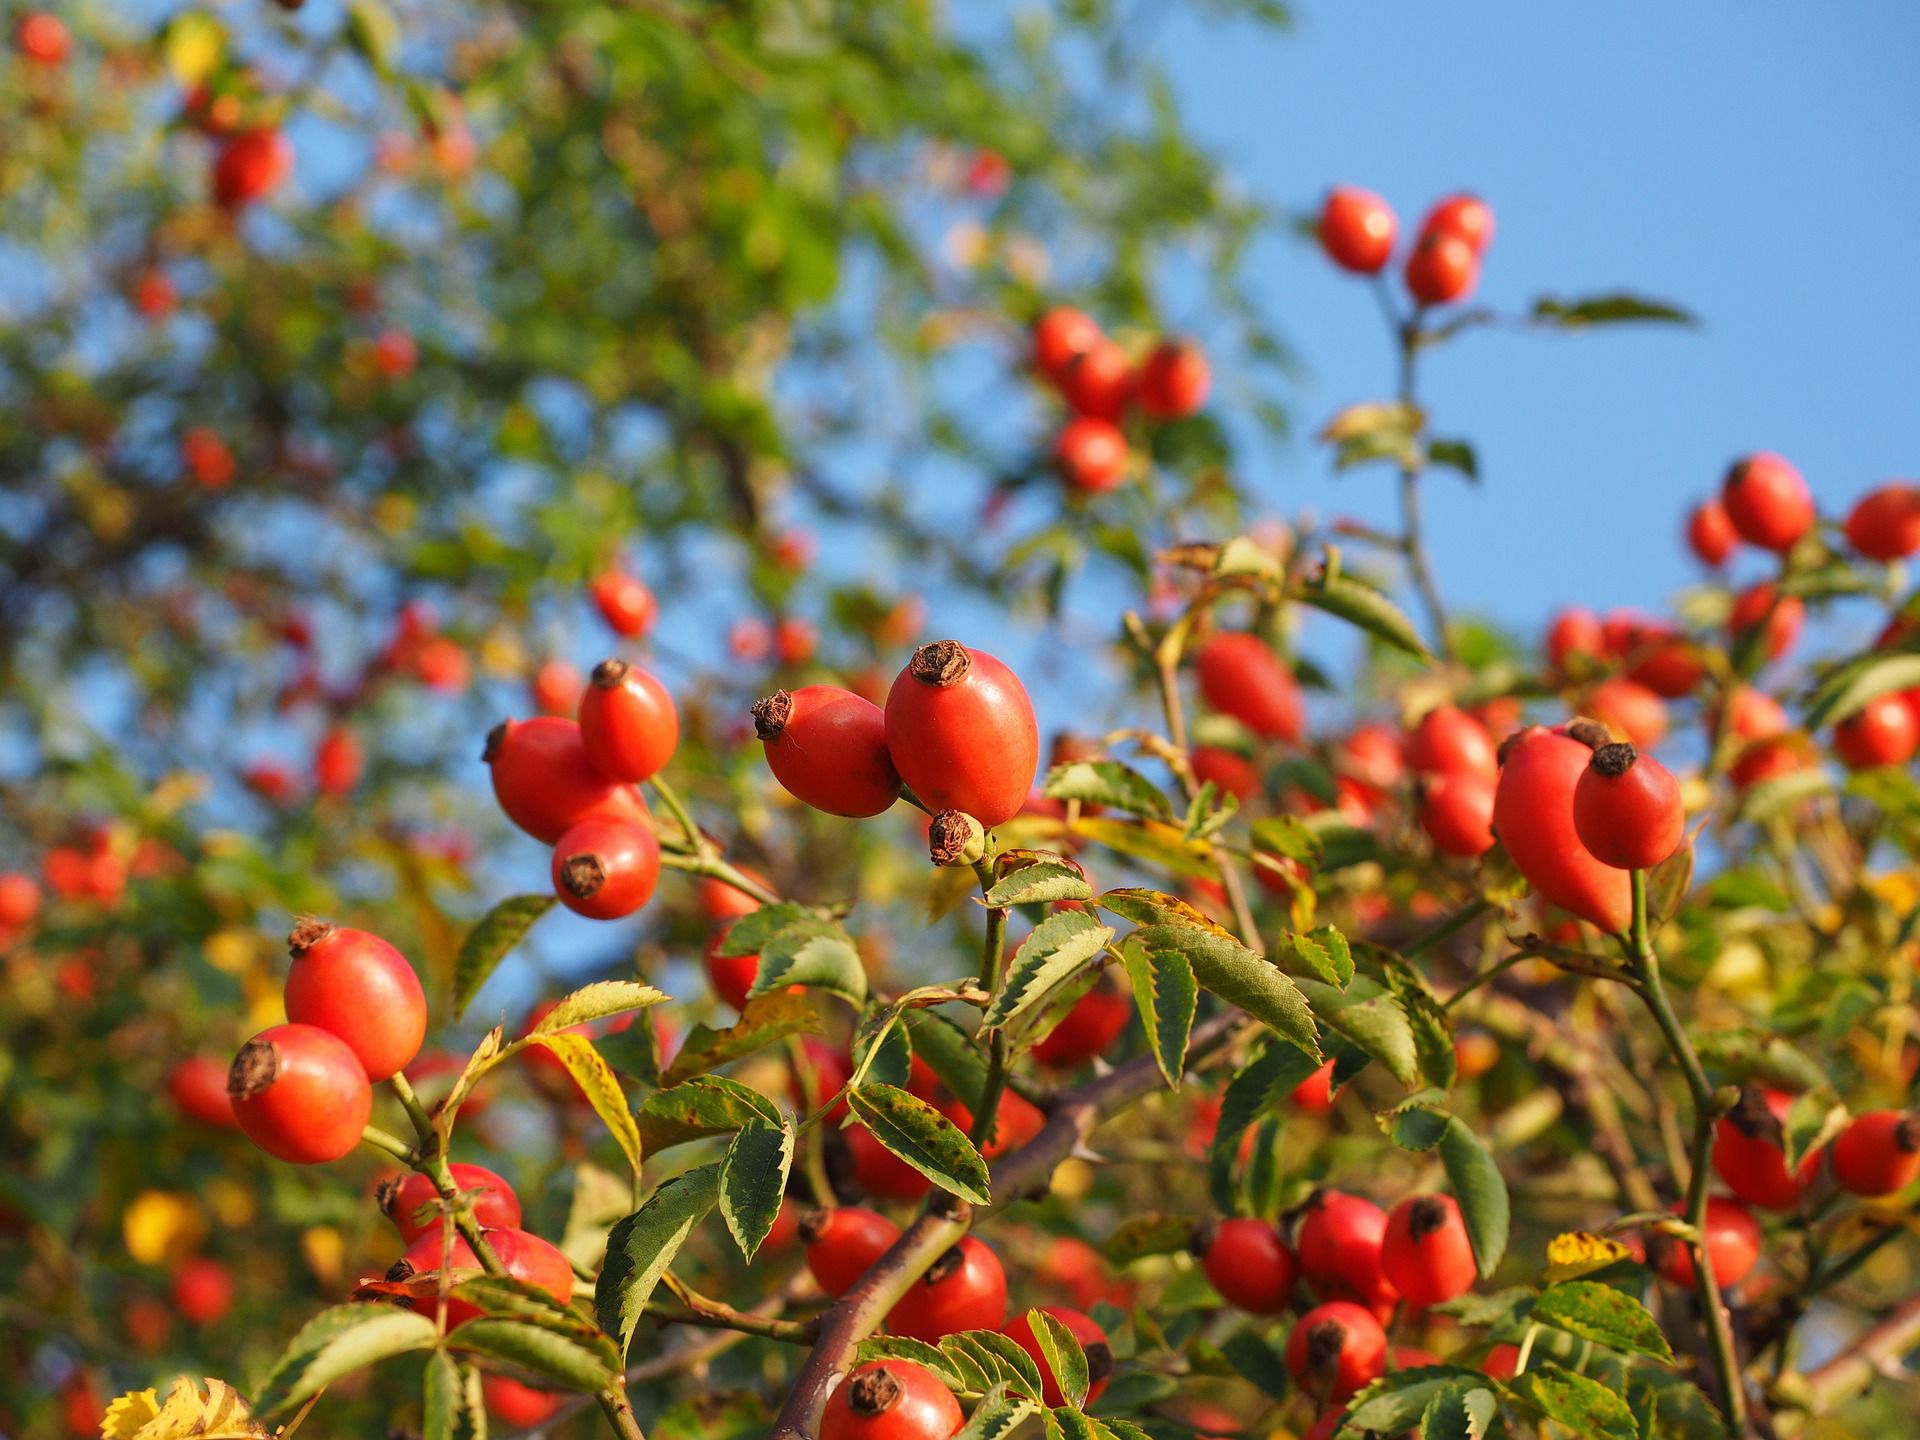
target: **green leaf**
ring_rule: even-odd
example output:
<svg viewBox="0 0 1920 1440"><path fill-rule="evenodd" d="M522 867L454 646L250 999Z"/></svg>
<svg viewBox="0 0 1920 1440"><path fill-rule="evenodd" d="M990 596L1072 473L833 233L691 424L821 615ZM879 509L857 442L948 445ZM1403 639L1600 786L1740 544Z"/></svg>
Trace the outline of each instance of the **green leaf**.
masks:
<svg viewBox="0 0 1920 1440"><path fill-rule="evenodd" d="M992 887L983 898L989 908L1011 908L1017 905L1089 900L1093 894L1082 870L1063 861L1043 860L1014 869Z"/></svg>
<svg viewBox="0 0 1920 1440"><path fill-rule="evenodd" d="M1324 858L1324 848L1320 839L1303 817L1295 815L1266 817L1254 822L1250 831L1252 846L1255 851L1294 860L1311 869L1318 869Z"/></svg>
<svg viewBox="0 0 1920 1440"><path fill-rule="evenodd" d="M399 20L383 0L347 0L347 37L353 48L363 55L375 69L384 74L391 71L400 52L403 37Z"/></svg>
<svg viewBox="0 0 1920 1440"><path fill-rule="evenodd" d="M1274 1041L1254 1056L1232 1077L1223 1093L1214 1147L1216 1154L1236 1150L1240 1135L1265 1114L1285 1101L1296 1087L1319 1068L1321 1060L1284 1041Z"/></svg>
<svg viewBox="0 0 1920 1440"><path fill-rule="evenodd" d="M423 1440L455 1440L462 1432L464 1389L458 1364L449 1353L437 1349L429 1356L425 1370L422 1408Z"/></svg>
<svg viewBox="0 0 1920 1440"><path fill-rule="evenodd" d="M1417 439L1426 421L1421 408L1403 400L1354 403L1342 410L1323 427L1318 438L1335 446L1334 467L1341 470L1373 460L1389 460L1411 467L1418 463Z"/></svg>
<svg viewBox="0 0 1920 1440"><path fill-rule="evenodd" d="M1782 1157L1788 1173L1796 1173L1804 1158L1835 1139L1846 1126L1850 1117L1846 1107L1837 1103L1831 1088L1823 1085L1820 1089L1796 1096L1790 1106L1782 1127L1783 1134Z"/></svg>
<svg viewBox="0 0 1920 1440"><path fill-rule="evenodd" d="M1427 456L1429 463L1454 469L1471 481L1477 483L1480 478L1476 453L1473 446L1467 441L1454 439L1434 439L1428 443Z"/></svg>
<svg viewBox="0 0 1920 1440"><path fill-rule="evenodd" d="M795 1133L790 1119L775 1127L754 1122L736 1132L721 1166L718 1203L725 1223L745 1258L751 1261L771 1230L782 1202L795 1147Z"/></svg>
<svg viewBox="0 0 1920 1440"><path fill-rule="evenodd" d="M926 1008L907 1011L904 1021L915 1055L927 1064L949 1091L972 1111L976 1109L985 1084L987 1070L986 1061L970 1036L952 1021Z"/></svg>
<svg viewBox="0 0 1920 1440"><path fill-rule="evenodd" d="M1846 720L1875 698L1920 686L1920 654L1895 650L1876 651L1842 664L1825 675L1806 700L1805 726L1810 731Z"/></svg>
<svg viewBox="0 0 1920 1440"><path fill-rule="evenodd" d="M867 993L866 972L851 938L839 924L821 919L786 927L768 939L759 950L760 965L748 999L779 991L793 984L825 990L842 996L857 1007L864 1003Z"/></svg>
<svg viewBox="0 0 1920 1440"><path fill-rule="evenodd" d="M1397 1435L1418 1424L1436 1397L1453 1386L1484 1387L1488 1381L1481 1372L1448 1365L1439 1365L1399 1370L1389 1373L1357 1393L1349 1405L1347 1419L1341 1433Z"/></svg>
<svg viewBox="0 0 1920 1440"><path fill-rule="evenodd" d="M1368 975L1354 975L1344 990L1304 978L1298 983L1319 1020L1376 1059L1403 1085L1412 1086L1420 1083L1419 1055L1412 1027L1398 998Z"/></svg>
<svg viewBox="0 0 1920 1440"><path fill-rule="evenodd" d="M692 1231L719 1199L720 1165L705 1165L663 1182L640 1209L617 1224L609 1236L606 1259L595 1286L595 1314L603 1331L617 1339L620 1354L624 1357L649 1298Z"/></svg>
<svg viewBox="0 0 1920 1440"><path fill-rule="evenodd" d="M1062 1397L1076 1410L1084 1405L1090 1380L1088 1360L1079 1341L1063 1322L1040 1308L1027 1311L1027 1318L1034 1338L1047 1370L1051 1374Z"/></svg>
<svg viewBox="0 0 1920 1440"><path fill-rule="evenodd" d="M1295 591L1293 598L1338 617L1373 635L1391 646L1430 664L1434 659L1411 621L1401 609L1382 592L1349 576L1341 574L1310 582Z"/></svg>
<svg viewBox="0 0 1920 1440"><path fill-rule="evenodd" d="M1164 793L1147 778L1121 762L1110 760L1071 761L1052 767L1045 779L1042 792L1049 798L1101 805L1160 821L1172 820L1172 806Z"/></svg>
<svg viewBox="0 0 1920 1440"><path fill-rule="evenodd" d="M1484 1440L1498 1411L1498 1401L1493 1392L1483 1384L1455 1381L1444 1388L1429 1403L1423 1414L1419 1431L1419 1440Z"/></svg>
<svg viewBox="0 0 1920 1440"><path fill-rule="evenodd" d="M1067 910L1052 915L1037 925L1018 949L1007 969L1006 978L982 1017L982 1029L990 1031L1011 1026L1046 1001L1050 993L1101 954L1115 932L1085 911Z"/></svg>
<svg viewBox="0 0 1920 1440"><path fill-rule="evenodd" d="M1643 1354L1670 1364L1674 1355L1652 1314L1637 1299L1607 1285L1594 1281L1572 1280L1549 1286L1540 1296L1529 1318L1535 1323L1548 1325L1624 1353Z"/></svg>
<svg viewBox="0 0 1920 1440"><path fill-rule="evenodd" d="M454 1018L459 1018L501 961L523 938L532 925L556 904L553 894L512 896L495 904L468 934L463 942L455 964L452 999Z"/></svg>
<svg viewBox="0 0 1920 1440"><path fill-rule="evenodd" d="M869 1080L905 1087L911 1078L912 1049L909 1037L901 1022L903 1012L898 1005L876 1006L869 1008L856 1029L852 1047L855 1078L863 1083Z"/></svg>
<svg viewBox="0 0 1920 1440"><path fill-rule="evenodd" d="M650 1095L642 1101L635 1118L647 1152L652 1153L700 1138L736 1131L757 1121L771 1125L781 1124L781 1113L771 1100L737 1081L712 1075L696 1077Z"/></svg>
<svg viewBox="0 0 1920 1440"><path fill-rule="evenodd" d="M953 1440L1009 1440L1039 1408L1031 1399L1003 1394L982 1401L974 1410L963 1427L954 1435Z"/></svg>
<svg viewBox="0 0 1920 1440"><path fill-rule="evenodd" d="M716 948L716 953L724 957L735 958L759 954L764 945L783 930L793 927L818 924L823 920L817 911L797 904L783 902L762 906L730 921Z"/></svg>
<svg viewBox="0 0 1920 1440"><path fill-rule="evenodd" d="M1189 962L1198 985L1254 1017L1309 1055L1321 1057L1316 1028L1308 1003L1298 987L1273 964L1224 935L1179 926L1157 925L1139 928L1134 936L1152 952L1171 951L1183 955Z"/></svg>
<svg viewBox="0 0 1920 1440"><path fill-rule="evenodd" d="M256 1414L265 1417L291 1410L343 1377L395 1355L436 1348L439 1337L432 1318L392 1306L362 1303L337 1306L320 1312L293 1337L264 1382L256 1399Z"/></svg>
<svg viewBox="0 0 1920 1440"><path fill-rule="evenodd" d="M1251 1329L1244 1329L1229 1337L1221 1345L1221 1353L1241 1376L1274 1399L1284 1399L1292 1389L1290 1374L1283 1352Z"/></svg>
<svg viewBox="0 0 1920 1440"><path fill-rule="evenodd" d="M1506 1183L1488 1147L1465 1121L1453 1116L1439 1143L1440 1154L1450 1185L1459 1204L1482 1279L1493 1275L1504 1253L1510 1230L1510 1205Z"/></svg>
<svg viewBox="0 0 1920 1440"><path fill-rule="evenodd" d="M1232 794L1220 795L1211 779L1203 783L1190 802L1181 827L1183 838L1189 839L1214 835L1224 828L1239 811L1239 799Z"/></svg>
<svg viewBox="0 0 1920 1440"><path fill-rule="evenodd" d="M1169 1087L1178 1089L1184 1070L1186 1053L1197 1006L1198 990L1191 965L1182 954L1168 949L1155 953L1131 936L1120 951L1152 1053Z"/></svg>
<svg viewBox="0 0 1920 1440"><path fill-rule="evenodd" d="M595 1393L614 1384L619 1373L591 1348L548 1329L519 1320L482 1318L470 1320L450 1333L449 1343L458 1349L484 1355L530 1371L578 1392Z"/></svg>
<svg viewBox="0 0 1920 1440"><path fill-rule="evenodd" d="M908 1337L880 1335L862 1341L856 1351L856 1365L884 1359L899 1359L913 1363L931 1371L950 1389L958 1391L967 1389L967 1377L937 1345Z"/></svg>
<svg viewBox="0 0 1920 1440"><path fill-rule="evenodd" d="M1608 1440L1638 1440L1638 1428L1626 1401L1612 1389L1584 1375L1573 1372L1549 1361L1540 1361L1512 1381L1512 1392L1548 1419L1582 1437L1604 1437Z"/></svg>
<svg viewBox="0 0 1920 1440"><path fill-rule="evenodd" d="M591 1021L652 1006L668 999L666 994L650 985L632 981L605 981L586 986L563 997L538 1023L530 1033L537 1035L554 1034Z"/></svg>
<svg viewBox="0 0 1920 1440"><path fill-rule="evenodd" d="M824 1027L816 1007L806 996L782 992L749 1000L733 1026L718 1030L697 1024L674 1057L660 1083L671 1087L756 1052L790 1035L820 1033ZM609 1040L600 1041L604 1052Z"/></svg>
<svg viewBox="0 0 1920 1440"><path fill-rule="evenodd" d="M1354 972L1352 956L1344 936L1330 925L1324 925L1306 933L1283 932L1271 953L1276 962L1293 974L1322 982L1337 988L1344 988L1352 979Z"/></svg>
<svg viewBox="0 0 1920 1440"><path fill-rule="evenodd" d="M967 1136L930 1104L897 1087L877 1083L848 1091L848 1101L854 1115L883 1147L943 1189L980 1205L991 1204L987 1166Z"/></svg>
<svg viewBox="0 0 1920 1440"><path fill-rule="evenodd" d="M642 1165L642 1142L635 1120L617 1078L587 1038L576 1034L560 1033L537 1033L531 1039L531 1043L547 1050L564 1065L573 1080L626 1156L637 1180Z"/></svg>
<svg viewBox="0 0 1920 1440"><path fill-rule="evenodd" d="M1122 1269L1140 1259L1156 1255L1184 1253L1189 1247L1195 1224L1193 1217L1172 1215L1144 1215L1124 1220L1115 1229L1102 1247L1108 1262L1117 1269Z"/></svg>
<svg viewBox="0 0 1920 1440"><path fill-rule="evenodd" d="M1029 1353L1004 1333L987 1330L968 1330L947 1335L938 1343L952 1364L970 1366L987 1380L987 1389L1003 1385L1013 1392L1038 1399L1043 1392L1038 1365Z"/></svg>
<svg viewBox="0 0 1920 1440"><path fill-rule="evenodd" d="M1630 322L1653 322L1692 325L1698 322L1690 312L1666 302L1653 300L1624 293L1615 293L1565 301L1545 296L1534 303L1532 314L1534 319L1570 328L1581 328L1595 324Z"/></svg>

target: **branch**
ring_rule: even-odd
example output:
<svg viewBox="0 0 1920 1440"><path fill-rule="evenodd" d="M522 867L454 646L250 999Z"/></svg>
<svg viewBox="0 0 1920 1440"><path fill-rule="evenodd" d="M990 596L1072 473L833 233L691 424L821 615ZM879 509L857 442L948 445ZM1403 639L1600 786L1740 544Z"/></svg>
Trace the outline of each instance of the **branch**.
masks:
<svg viewBox="0 0 1920 1440"><path fill-rule="evenodd" d="M819 1336L776 1419L768 1440L812 1440L828 1397L847 1372L858 1344L877 1329L896 1303L921 1276L964 1235L972 1218L972 1206L937 1191L923 1212L850 1290L819 1317Z"/></svg>
<svg viewBox="0 0 1920 1440"><path fill-rule="evenodd" d="M1816 1413L1845 1400L1872 1383L1889 1366L1920 1344L1920 1296L1903 1302L1858 1337L1841 1352L1806 1375L1809 1408Z"/></svg>

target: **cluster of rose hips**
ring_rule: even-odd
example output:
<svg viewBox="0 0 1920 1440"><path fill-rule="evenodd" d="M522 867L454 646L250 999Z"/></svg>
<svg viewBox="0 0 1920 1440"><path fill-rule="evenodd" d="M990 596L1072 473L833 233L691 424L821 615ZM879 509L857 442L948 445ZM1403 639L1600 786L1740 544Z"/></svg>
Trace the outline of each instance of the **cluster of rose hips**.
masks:
<svg viewBox="0 0 1920 1440"><path fill-rule="evenodd" d="M1337 1414L1337 1406L1388 1370L1390 1348L1384 1325L1402 1304L1417 1312L1456 1298L1472 1288L1478 1269L1458 1202L1443 1194L1406 1196L1389 1213L1364 1197L1328 1190L1316 1193L1299 1214L1290 1245L1282 1228L1262 1219L1232 1218L1198 1227L1191 1244L1211 1285L1233 1306L1256 1315L1276 1315L1295 1307L1296 1286L1303 1281L1316 1303L1300 1311L1284 1348L1289 1371L1316 1405ZM1438 1363L1423 1352L1401 1347L1391 1357L1397 1366Z"/></svg>
<svg viewBox="0 0 1920 1440"><path fill-rule="evenodd" d="M1481 260L1494 234L1494 220L1489 206L1472 194L1456 194L1440 200L1425 217L1404 263L1403 280L1410 295L1421 307L1456 303L1469 297L1477 285ZM1340 267L1356 274L1377 275L1391 260L1399 229L1394 210L1376 194L1354 186L1333 188L1325 200L1318 222L1319 237L1326 254Z"/></svg>
<svg viewBox="0 0 1920 1440"><path fill-rule="evenodd" d="M1211 372L1205 353L1190 340L1161 339L1138 361L1123 346L1103 333L1098 323L1082 310L1058 305L1041 314L1033 329L1033 362L1038 375L1050 384L1071 414L1054 442L1053 456L1069 486L1083 493L1103 493L1123 483L1130 465L1129 442L1121 426L1132 409L1157 422L1179 420L1197 413L1204 405L1211 386Z"/></svg>
<svg viewBox="0 0 1920 1440"><path fill-rule="evenodd" d="M1009 1322L1007 1274L995 1252L975 1236L965 1236L912 1285L887 1315L884 1326L890 1334L931 1343L963 1330L986 1330L1004 1332L1032 1357L1043 1379L1043 1402L1050 1407L1066 1404L1025 1312ZM960 1429L964 1420L958 1402L936 1374L910 1361L888 1358L855 1368L830 1398L821 1423L820 1440L946 1440ZM898 1226L878 1212L861 1207L845 1206L804 1215L799 1227L807 1268L824 1292L837 1298L853 1286L901 1235ZM1046 1306L1042 1312L1060 1322L1080 1344L1088 1362L1087 1404L1105 1391L1114 1363L1105 1331L1087 1314L1066 1306Z"/></svg>

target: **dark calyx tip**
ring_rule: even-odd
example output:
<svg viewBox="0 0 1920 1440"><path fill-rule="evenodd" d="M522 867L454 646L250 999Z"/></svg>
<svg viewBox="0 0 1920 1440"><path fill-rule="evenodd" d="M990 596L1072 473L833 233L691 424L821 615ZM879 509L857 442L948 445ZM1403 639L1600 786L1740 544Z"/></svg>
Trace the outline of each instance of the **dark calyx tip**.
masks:
<svg viewBox="0 0 1920 1440"><path fill-rule="evenodd" d="M244 1100L253 1098L271 1086L277 1077L279 1058L277 1047L270 1041L255 1037L240 1048L230 1069L228 1080L228 1093L231 1098Z"/></svg>
<svg viewBox="0 0 1920 1440"><path fill-rule="evenodd" d="M1764 1140L1778 1147L1784 1148L1784 1135L1781 1124L1768 1106L1765 1091L1757 1085L1750 1083L1741 1086L1739 1099L1727 1113L1727 1119L1747 1139Z"/></svg>
<svg viewBox="0 0 1920 1440"><path fill-rule="evenodd" d="M909 672L915 680L933 687L949 687L963 680L971 668L971 657L965 646L954 640L943 640L923 646L916 650L909 664Z"/></svg>
<svg viewBox="0 0 1920 1440"><path fill-rule="evenodd" d="M1565 734L1594 751L1611 743L1611 733L1605 725L1597 721L1583 717L1575 720L1566 727Z"/></svg>
<svg viewBox="0 0 1920 1440"><path fill-rule="evenodd" d="M1903 1153L1912 1154L1920 1151L1920 1112L1913 1112L1906 1115L1894 1131L1895 1144Z"/></svg>
<svg viewBox="0 0 1920 1440"><path fill-rule="evenodd" d="M494 761L505 741L511 724L511 720L503 720L489 730L486 736L481 757L484 762L490 764Z"/></svg>
<svg viewBox="0 0 1920 1440"><path fill-rule="evenodd" d="M628 674L631 668L628 663L617 658L608 658L595 666L590 675L591 683L599 689L608 690L618 688Z"/></svg>
<svg viewBox="0 0 1920 1440"><path fill-rule="evenodd" d="M607 880L607 867L597 854L586 852L564 857L560 867L560 879L567 892L578 899L588 899L600 890Z"/></svg>
<svg viewBox="0 0 1920 1440"><path fill-rule="evenodd" d="M288 938L289 954L297 960L324 942L335 933L336 928L331 922L309 915L299 917Z"/></svg>
<svg viewBox="0 0 1920 1440"><path fill-rule="evenodd" d="M750 710L757 736L763 742L772 743L782 735L791 717L794 697L786 689L779 689L755 703Z"/></svg>
<svg viewBox="0 0 1920 1440"><path fill-rule="evenodd" d="M1109 1378L1114 1371L1114 1358L1110 1345L1104 1341L1095 1341L1083 1347L1088 1369L1089 1384L1097 1384Z"/></svg>
<svg viewBox="0 0 1920 1440"><path fill-rule="evenodd" d="M1628 772L1637 762L1638 753L1633 745L1623 742L1608 742L1594 750L1590 763L1591 768L1609 778L1617 778Z"/></svg>
<svg viewBox="0 0 1920 1440"><path fill-rule="evenodd" d="M963 1249L956 1244L936 1260L925 1272L923 1283L930 1285L935 1285L953 1276L961 1269L965 1258Z"/></svg>
<svg viewBox="0 0 1920 1440"><path fill-rule="evenodd" d="M418 1273L414 1265L405 1258L396 1261L385 1273L384 1279L390 1283L404 1283L410 1280Z"/></svg>
<svg viewBox="0 0 1920 1440"><path fill-rule="evenodd" d="M1337 1364L1345 1343L1346 1330L1338 1321L1326 1320L1315 1324L1309 1332L1306 1353L1307 1370L1310 1374L1321 1375L1330 1372Z"/></svg>
<svg viewBox="0 0 1920 1440"><path fill-rule="evenodd" d="M854 1414L863 1418L873 1418L886 1413L897 1403L903 1393L904 1388L896 1376L883 1365L863 1372L849 1380L849 1405Z"/></svg>
<svg viewBox="0 0 1920 1440"><path fill-rule="evenodd" d="M1207 1220L1196 1224L1191 1230L1188 1243L1190 1252L1197 1258L1203 1259L1212 1247L1218 1235L1219 1225L1216 1220Z"/></svg>
<svg viewBox="0 0 1920 1440"><path fill-rule="evenodd" d="M929 827L929 856L932 863L943 867L962 863L973 843L978 830L977 822L964 812L957 810L946 810L934 815Z"/></svg>
<svg viewBox="0 0 1920 1440"><path fill-rule="evenodd" d="M394 1208L402 1182L398 1177L389 1177L381 1182L376 1189L375 1194L376 1205L380 1212L391 1220L394 1216Z"/></svg>
<svg viewBox="0 0 1920 1440"><path fill-rule="evenodd" d="M1418 1244L1444 1225L1447 1218L1447 1207L1438 1197L1429 1195L1415 1200L1409 1211L1408 1236Z"/></svg>
<svg viewBox="0 0 1920 1440"><path fill-rule="evenodd" d="M797 1233L803 1245L812 1245L817 1243L823 1238L830 1223L834 1212L828 1209L812 1209L802 1213L797 1225Z"/></svg>

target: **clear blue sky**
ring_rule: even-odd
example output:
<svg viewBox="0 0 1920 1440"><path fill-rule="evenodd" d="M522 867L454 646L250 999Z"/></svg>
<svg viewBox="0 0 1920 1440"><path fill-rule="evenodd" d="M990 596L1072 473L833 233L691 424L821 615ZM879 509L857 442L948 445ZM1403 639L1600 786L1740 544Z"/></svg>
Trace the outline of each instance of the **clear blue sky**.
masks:
<svg viewBox="0 0 1920 1440"><path fill-rule="evenodd" d="M1157 48L1176 78L1186 120L1260 199L1286 208L1312 206L1330 183L1347 180L1381 192L1413 226L1433 197L1462 186L1483 194L1499 217L1480 296L1505 310L1523 309L1535 296L1628 288L1680 302L1704 318L1700 330L1640 327L1563 338L1510 332L1480 334L1431 359L1421 385L1442 433L1470 435L1480 447L1481 491L1435 475L1427 511L1448 599L1528 629L1561 601L1655 607L1697 573L1676 539L1685 510L1742 450L1776 449L1800 465L1826 509L1889 477L1919 478L1920 331L1920 7L1893 3L1780 7L1654 3L1569 6L1526 0L1426 6L1304 0L1291 36L1199 21L1172 6ZM1262 297L1310 367L1295 403L1305 434L1341 404L1387 391L1390 360L1370 295L1290 235L1264 241L1255 270ZM1260 482L1274 506L1389 516L1391 476L1368 470L1333 479L1323 450L1301 441Z"/></svg>

